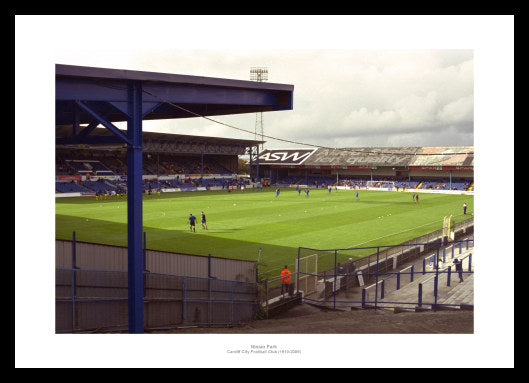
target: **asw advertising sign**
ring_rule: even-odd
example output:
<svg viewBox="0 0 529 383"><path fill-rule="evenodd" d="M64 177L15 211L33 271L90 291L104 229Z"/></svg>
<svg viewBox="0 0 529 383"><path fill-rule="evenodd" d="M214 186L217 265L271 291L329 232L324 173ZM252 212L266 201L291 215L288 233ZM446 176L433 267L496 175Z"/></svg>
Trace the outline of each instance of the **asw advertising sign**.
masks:
<svg viewBox="0 0 529 383"><path fill-rule="evenodd" d="M259 164L268 165L300 165L318 149L277 149L271 150L267 149L259 155Z"/></svg>

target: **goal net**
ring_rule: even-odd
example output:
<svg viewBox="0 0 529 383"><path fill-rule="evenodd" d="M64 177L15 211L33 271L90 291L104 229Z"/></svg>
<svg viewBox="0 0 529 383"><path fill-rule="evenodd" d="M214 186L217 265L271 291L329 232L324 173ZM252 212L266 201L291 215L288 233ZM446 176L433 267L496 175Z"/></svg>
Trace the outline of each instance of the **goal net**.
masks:
<svg viewBox="0 0 529 383"><path fill-rule="evenodd" d="M318 254L312 254L301 258L300 257L296 265L296 271L298 274L299 284L296 290L300 290L304 291L304 295L306 296L312 293L316 292L316 288L318 276Z"/></svg>
<svg viewBox="0 0 529 383"><path fill-rule="evenodd" d="M367 181L366 185L367 189L374 190L395 190L395 182L393 181L389 181L381 180L377 181L373 180L374 181Z"/></svg>

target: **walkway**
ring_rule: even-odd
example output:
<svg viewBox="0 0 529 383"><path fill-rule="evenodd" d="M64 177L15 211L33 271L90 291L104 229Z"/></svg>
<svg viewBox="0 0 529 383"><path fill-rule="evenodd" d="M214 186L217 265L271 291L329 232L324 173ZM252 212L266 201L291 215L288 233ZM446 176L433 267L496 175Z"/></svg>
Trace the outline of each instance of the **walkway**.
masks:
<svg viewBox="0 0 529 383"><path fill-rule="evenodd" d="M303 302L324 306L329 308L344 309L361 308L362 300L362 290L365 289L365 308L380 308L398 310L410 310L473 309L474 299L474 293L473 273L475 264L474 249L471 245L468 249L463 246L462 248L446 249L443 262L443 254L439 256L440 260L437 274L434 265L432 254L428 255L425 262L425 272L423 275L422 260L415 261L412 275L411 265L404 265L400 270L395 270L395 274L390 277L388 275L380 276L378 283L337 292L326 299L314 297L314 293ZM456 257L462 261L463 271L463 282L460 281L453 262ZM435 294L435 280L437 276L437 294ZM398 271L401 274L397 277Z"/></svg>
<svg viewBox="0 0 529 383"><path fill-rule="evenodd" d="M448 309L473 308L474 300L474 287L473 274L475 263L475 258L473 255L473 248L469 246L469 249L454 257L462 260L463 270L463 282L460 282L458 274L455 270L455 266L452 259L444 263L442 267L439 267L437 286L437 296L435 296L435 280L436 276L434 267L427 267L426 270L431 272L414 278L414 282L410 282L398 289L385 294L381 299L381 292L378 291L377 307L382 307L406 309ZM369 296L368 301L374 301L374 290ZM419 299L419 284L422 290L422 294ZM450 266L450 275L447 273ZM471 264L469 273L469 260Z"/></svg>

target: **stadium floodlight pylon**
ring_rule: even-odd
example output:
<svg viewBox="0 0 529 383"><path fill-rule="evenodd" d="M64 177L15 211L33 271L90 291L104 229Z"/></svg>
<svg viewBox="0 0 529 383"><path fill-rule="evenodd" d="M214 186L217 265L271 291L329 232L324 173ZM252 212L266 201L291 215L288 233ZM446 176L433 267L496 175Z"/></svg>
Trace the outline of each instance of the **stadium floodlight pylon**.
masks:
<svg viewBox="0 0 529 383"><path fill-rule="evenodd" d="M264 67L250 67L250 80L260 82L268 80L268 68ZM255 133L255 140L257 140L259 134L261 137L261 141L265 140L264 139L263 112L258 112L260 113L256 113L255 130L254 135ZM263 150L263 145L261 142L261 150Z"/></svg>

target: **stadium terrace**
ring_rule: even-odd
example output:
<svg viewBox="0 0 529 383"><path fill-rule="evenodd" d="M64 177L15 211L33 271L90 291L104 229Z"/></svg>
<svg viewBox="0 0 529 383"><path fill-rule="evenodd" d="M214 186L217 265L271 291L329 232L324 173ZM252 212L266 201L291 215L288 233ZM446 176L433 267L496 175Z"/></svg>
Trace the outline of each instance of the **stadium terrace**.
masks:
<svg viewBox="0 0 529 383"><path fill-rule="evenodd" d="M261 169L260 176L270 180L271 184L279 184L283 186L299 185L310 186L340 186L365 185L367 181L382 180L394 180L396 187L444 190L473 190L474 146L445 146L441 147L371 147L351 148L267 149L254 158L254 163L258 161Z"/></svg>
<svg viewBox="0 0 529 383"><path fill-rule="evenodd" d="M317 187L333 186L346 188L363 187L370 181L393 181L395 187L405 189L473 191L474 146L426 147L369 147L336 149L322 148L298 149L266 149L257 156L255 149L262 141L220 138L161 133L144 132L143 175L145 192L149 187L165 191L184 191L222 188L243 182L246 187L255 187L261 183L267 185ZM126 149L120 146L103 145L98 147L78 145L58 145L56 149L56 194L61 195L90 195L102 190L110 192L125 188L126 172L125 161ZM247 155L253 147L254 151L249 162L249 174L239 174L238 163L239 156ZM68 134L68 128L57 127L57 140ZM96 129L98 135L112 134L105 129Z"/></svg>

